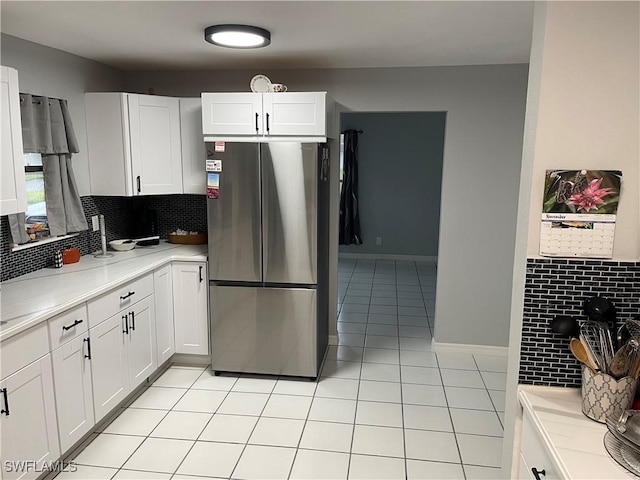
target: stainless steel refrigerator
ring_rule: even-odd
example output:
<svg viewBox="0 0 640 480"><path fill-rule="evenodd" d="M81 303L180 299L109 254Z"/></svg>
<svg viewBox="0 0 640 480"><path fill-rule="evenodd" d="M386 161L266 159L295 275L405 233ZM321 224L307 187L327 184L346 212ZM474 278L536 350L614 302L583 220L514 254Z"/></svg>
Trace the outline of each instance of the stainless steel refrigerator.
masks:
<svg viewBox="0 0 640 480"><path fill-rule="evenodd" d="M207 159L220 161L219 188L207 201L210 283L211 359L213 371L299 376L316 378L328 343L328 276L329 166L328 148L325 144L290 142L260 143L217 143L207 143Z"/></svg>

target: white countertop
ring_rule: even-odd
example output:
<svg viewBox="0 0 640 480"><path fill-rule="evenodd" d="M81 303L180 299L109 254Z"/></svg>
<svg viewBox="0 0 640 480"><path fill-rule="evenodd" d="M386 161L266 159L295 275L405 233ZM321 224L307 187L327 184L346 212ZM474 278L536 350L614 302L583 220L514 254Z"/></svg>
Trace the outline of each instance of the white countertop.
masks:
<svg viewBox="0 0 640 480"><path fill-rule="evenodd" d="M565 478L576 479L638 479L609 456L603 444L603 439L607 429L606 425L591 420L582 413L581 393L579 388L568 388L525 386L519 386L519 402L533 419L539 434L558 470Z"/></svg>
<svg viewBox="0 0 640 480"><path fill-rule="evenodd" d="M207 245L180 245L163 242L156 246L137 247L127 252L112 252L115 256L104 259L96 258L92 255L83 255L78 263L65 265L61 268L47 268L4 282L0 286L0 305L1 309L0 340L4 340L83 302L108 291L116 286L149 272L171 261L207 261Z"/></svg>

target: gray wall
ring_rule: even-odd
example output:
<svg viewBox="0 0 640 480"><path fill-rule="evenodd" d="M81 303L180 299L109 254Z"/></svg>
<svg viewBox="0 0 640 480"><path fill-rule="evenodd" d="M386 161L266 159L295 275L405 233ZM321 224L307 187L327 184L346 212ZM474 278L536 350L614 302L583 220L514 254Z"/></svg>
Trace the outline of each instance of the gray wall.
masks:
<svg viewBox="0 0 640 480"><path fill-rule="evenodd" d="M339 253L437 256L438 245L443 154L446 112L436 112L370 113L343 113L341 120L341 130L352 129L365 131L358 138L359 161L358 166L358 192L360 220L363 241L362 245L343 245L339 247ZM381 237L383 245L376 245L376 237Z"/></svg>
<svg viewBox="0 0 640 480"><path fill-rule="evenodd" d="M248 91L251 78L258 73L266 74L273 82L286 83L291 91L326 91L348 111L364 112L433 111L447 112L443 171L435 329L436 342L504 346L508 344L512 273L520 170L528 67L521 65L364 69L245 71L173 71L126 72L126 87L129 91L144 93L153 87L159 95L196 96L205 91Z"/></svg>
<svg viewBox="0 0 640 480"><path fill-rule="evenodd" d="M275 82L285 82L291 91L328 91L347 111L368 112L411 112L420 111L447 112L443 170L435 335L438 342L506 346L508 337L517 194L522 150L522 138L527 76L527 65L328 70L224 71L126 72L123 77L122 72L64 52L2 35L2 64L18 68L22 88L32 93L63 97L69 102L83 153L76 155L74 162L80 193L89 194L84 105L84 91L127 91L145 93L152 87L158 95L197 96L204 91L249 91L249 82L256 73L265 73Z"/></svg>
<svg viewBox="0 0 640 480"><path fill-rule="evenodd" d="M73 156L74 171L80 195L90 195L89 169L87 149L84 93L91 91L124 91L124 72L84 58L55 49L7 35L0 35L1 64L18 70L20 92L66 99L68 103L75 131L79 144L79 153Z"/></svg>

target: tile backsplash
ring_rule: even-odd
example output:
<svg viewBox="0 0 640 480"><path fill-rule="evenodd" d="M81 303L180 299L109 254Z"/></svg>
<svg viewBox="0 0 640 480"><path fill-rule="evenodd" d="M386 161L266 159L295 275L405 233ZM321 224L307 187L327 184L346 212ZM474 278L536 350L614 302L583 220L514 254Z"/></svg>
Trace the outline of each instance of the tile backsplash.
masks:
<svg viewBox="0 0 640 480"><path fill-rule="evenodd" d="M581 320L587 318L583 313L583 303L586 298L598 295L608 297L617 308L619 323L640 314L640 262L620 262L605 260L530 258L527 262L527 270L525 287L519 383L551 386L578 387L581 383L580 364L569 351L568 338L552 332L549 327L550 322L556 315L567 315L576 317Z"/></svg>
<svg viewBox="0 0 640 480"><path fill-rule="evenodd" d="M177 228L196 231L206 231L206 197L202 195L160 195L132 198L120 197L86 196L81 198L88 225L91 226L91 216L104 214L108 241L131 236L132 221L131 212L133 208L145 207L157 210L158 232L162 238L167 238L167 234ZM77 247L83 256L100 250L100 237L99 232L86 231L73 238L36 246L15 252L11 251L9 227L7 216L1 216L0 221L0 252L1 258L0 281L5 281L50 266L56 250Z"/></svg>

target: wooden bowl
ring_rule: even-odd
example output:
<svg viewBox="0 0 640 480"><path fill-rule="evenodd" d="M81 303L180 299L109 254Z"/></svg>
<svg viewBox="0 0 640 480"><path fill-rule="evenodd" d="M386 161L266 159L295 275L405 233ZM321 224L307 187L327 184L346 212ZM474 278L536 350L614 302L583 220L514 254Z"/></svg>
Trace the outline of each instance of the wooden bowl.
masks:
<svg viewBox="0 0 640 480"><path fill-rule="evenodd" d="M168 234L168 239L169 243L180 244L200 245L207 243L207 233L190 234L184 235L172 234Z"/></svg>

